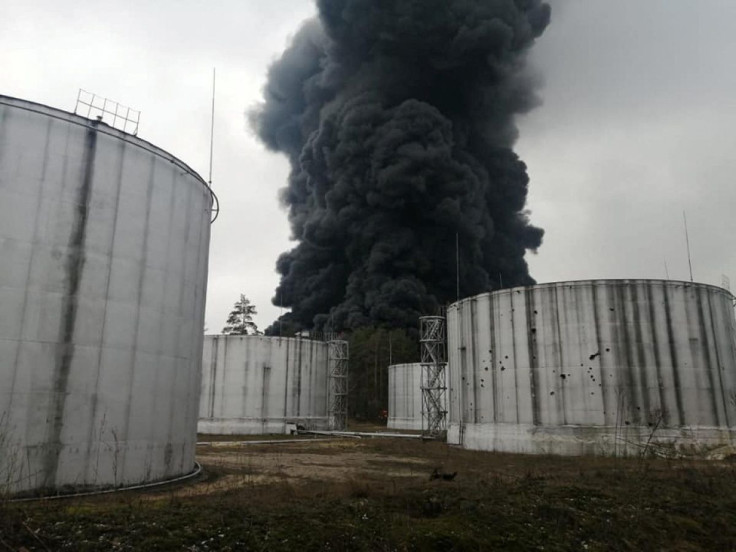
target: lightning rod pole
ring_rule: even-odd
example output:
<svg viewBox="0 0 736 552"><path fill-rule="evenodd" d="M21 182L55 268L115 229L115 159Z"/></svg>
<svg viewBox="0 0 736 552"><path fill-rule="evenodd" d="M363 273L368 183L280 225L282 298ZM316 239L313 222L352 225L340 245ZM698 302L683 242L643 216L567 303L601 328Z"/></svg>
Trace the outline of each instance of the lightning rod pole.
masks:
<svg viewBox="0 0 736 552"><path fill-rule="evenodd" d="M213 158L214 134L214 127L215 105L215 92L216 74L216 70L217 69L213 68L212 85L212 95L211 118L211 125L210 148L209 171L209 176L208 183L211 188L212 182Z"/></svg>
<svg viewBox="0 0 736 552"><path fill-rule="evenodd" d="M693 282L693 276L691 259L689 239L686 215L685 211L683 211L684 226L685 232L687 251L688 260L690 277L691 282Z"/></svg>

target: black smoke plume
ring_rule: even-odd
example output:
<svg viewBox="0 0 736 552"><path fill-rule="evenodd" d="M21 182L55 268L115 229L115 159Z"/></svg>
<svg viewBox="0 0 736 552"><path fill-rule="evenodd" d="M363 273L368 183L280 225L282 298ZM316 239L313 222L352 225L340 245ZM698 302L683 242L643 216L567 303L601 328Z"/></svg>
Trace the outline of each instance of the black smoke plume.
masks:
<svg viewBox="0 0 736 552"><path fill-rule="evenodd" d="M280 257L276 266L282 277L273 302L292 309L283 322L294 328L352 328L364 325L415 326L419 315L436 313L437 307L456 298L456 234L459 240L461 297L493 289L534 283L523 256L540 245L544 231L531 225L524 210L529 182L525 165L511 149L518 134L513 117L537 105L536 81L525 68L527 51L549 22L551 9L541 0L317 0L318 18L304 24L280 59L270 67L263 103L251 113L251 123L269 149L287 154L292 165L288 186L281 191L297 246Z"/></svg>

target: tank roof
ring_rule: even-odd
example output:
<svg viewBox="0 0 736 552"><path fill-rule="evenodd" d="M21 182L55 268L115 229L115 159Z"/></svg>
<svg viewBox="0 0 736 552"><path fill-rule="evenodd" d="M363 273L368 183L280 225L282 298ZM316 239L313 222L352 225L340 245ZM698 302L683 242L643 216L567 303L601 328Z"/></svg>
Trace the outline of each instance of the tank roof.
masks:
<svg viewBox="0 0 736 552"><path fill-rule="evenodd" d="M211 192L209 185L196 171L180 159L161 148L136 136L115 128L102 121L87 118L83 116L35 102L8 96L0 95L0 106L4 105L15 108L65 121L69 123L87 127L92 122L97 123L97 131L122 140L163 158L180 167L201 183Z"/></svg>
<svg viewBox="0 0 736 552"><path fill-rule="evenodd" d="M516 292L520 294L522 290L529 291L540 289L570 287L606 286L611 287L634 285L656 285L664 287L690 287L702 289L707 289L713 292L722 293L734 299L736 299L732 293L728 290L719 286L703 283L679 280L653 279L589 279L585 280L578 280L551 282L544 283L525 286L520 286L487 292L471 296L466 297L450 304L448 308L454 308L455 305L481 297L488 296L496 296Z"/></svg>

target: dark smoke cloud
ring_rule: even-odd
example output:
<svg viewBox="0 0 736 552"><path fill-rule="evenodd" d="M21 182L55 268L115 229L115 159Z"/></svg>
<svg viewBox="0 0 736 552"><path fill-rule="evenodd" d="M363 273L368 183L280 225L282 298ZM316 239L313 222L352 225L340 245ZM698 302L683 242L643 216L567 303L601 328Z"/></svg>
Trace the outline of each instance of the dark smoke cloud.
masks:
<svg viewBox="0 0 736 552"><path fill-rule="evenodd" d="M513 117L537 105L535 79L524 69L527 50L549 23L550 9L542 0L318 0L319 18L304 24L280 59L270 68L262 105L251 113L251 123L268 148L287 154L293 168L281 198L287 207L296 247L279 258L277 268L282 277L274 302L293 309L286 319L298 327L323 326L329 320L336 329L370 324L415 326L418 318L456 297L455 242L459 234L461 295L469 295L504 286L532 284L523 254L540 246L543 231L531 225L524 210L528 181L526 168L511 148L518 134Z"/></svg>

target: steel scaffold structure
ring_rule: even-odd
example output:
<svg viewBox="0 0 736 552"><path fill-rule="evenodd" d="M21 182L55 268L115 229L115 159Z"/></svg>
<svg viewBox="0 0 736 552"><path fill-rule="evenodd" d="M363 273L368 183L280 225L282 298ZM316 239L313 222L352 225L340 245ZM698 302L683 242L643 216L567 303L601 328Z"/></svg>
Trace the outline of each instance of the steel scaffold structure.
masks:
<svg viewBox="0 0 736 552"><path fill-rule="evenodd" d="M347 429L348 377L349 355L349 345L347 341L331 339L328 342L329 383L328 412L330 430L337 431L343 431Z"/></svg>
<svg viewBox="0 0 736 552"><path fill-rule="evenodd" d="M422 368L421 382L422 404L422 431L424 437L433 439L442 438L446 435L446 422L447 412L445 408L446 400L446 368L447 364L446 345L446 322L444 317L438 316L420 317L421 364Z"/></svg>

